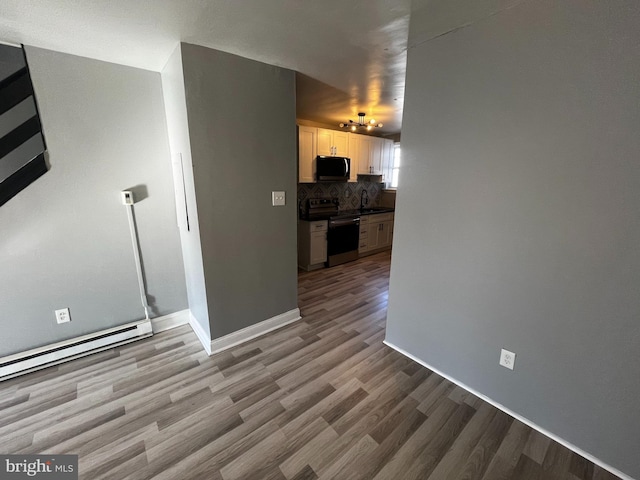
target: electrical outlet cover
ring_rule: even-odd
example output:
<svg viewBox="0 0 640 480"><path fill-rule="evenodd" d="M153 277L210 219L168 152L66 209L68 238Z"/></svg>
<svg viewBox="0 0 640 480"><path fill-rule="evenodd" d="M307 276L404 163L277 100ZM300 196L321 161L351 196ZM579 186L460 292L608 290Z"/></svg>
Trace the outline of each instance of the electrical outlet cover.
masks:
<svg viewBox="0 0 640 480"><path fill-rule="evenodd" d="M66 323L71 321L69 309L65 308L66 309L55 310L55 314L57 323L59 324Z"/></svg>
<svg viewBox="0 0 640 480"><path fill-rule="evenodd" d="M500 361L499 363L500 365L512 370L514 369L516 354L510 351L503 349L501 349Z"/></svg>

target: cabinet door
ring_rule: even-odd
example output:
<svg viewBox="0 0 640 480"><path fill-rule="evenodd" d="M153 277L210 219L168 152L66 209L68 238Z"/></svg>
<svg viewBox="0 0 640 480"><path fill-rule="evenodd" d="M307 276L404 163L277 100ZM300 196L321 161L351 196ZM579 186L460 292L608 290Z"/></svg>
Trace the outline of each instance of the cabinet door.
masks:
<svg viewBox="0 0 640 480"><path fill-rule="evenodd" d="M310 260L310 264L314 265L316 264L323 263L327 261L327 241L326 237L327 233L326 231L321 231L319 232L312 232L311 237Z"/></svg>
<svg viewBox="0 0 640 480"><path fill-rule="evenodd" d="M381 222L371 219L369 224L368 231L367 246L367 250L374 250L380 248L381 236L381 225L383 225Z"/></svg>
<svg viewBox="0 0 640 480"><path fill-rule="evenodd" d="M382 159L383 155L384 139L376 137L371 137L371 145L370 162L371 172L374 174L382 174Z"/></svg>
<svg viewBox="0 0 640 480"><path fill-rule="evenodd" d="M334 156L333 141L333 133L331 130L321 129L317 129L317 155Z"/></svg>
<svg viewBox="0 0 640 480"><path fill-rule="evenodd" d="M390 183L392 179L393 159L394 151L394 142L388 139L384 139L383 147L382 164L382 173L383 177L381 181Z"/></svg>
<svg viewBox="0 0 640 480"><path fill-rule="evenodd" d="M336 156L349 157L349 133L347 132L333 131L333 137L334 155Z"/></svg>
<svg viewBox="0 0 640 480"><path fill-rule="evenodd" d="M299 126L298 134L299 176L299 183L311 183L315 182L316 149L317 137L317 128L301 126Z"/></svg>
<svg viewBox="0 0 640 480"><path fill-rule="evenodd" d="M370 174L370 167L371 145L371 137L366 136L362 135L354 135L352 136L357 137L356 143L357 147L358 169L358 173L363 174Z"/></svg>
<svg viewBox="0 0 640 480"><path fill-rule="evenodd" d="M378 248L381 248L391 246L392 241L393 221L384 221L386 222L381 222L380 226L379 239L379 243Z"/></svg>
<svg viewBox="0 0 640 480"><path fill-rule="evenodd" d="M350 169L350 173L349 182L357 182L357 175L359 172L359 164L358 143L357 139L358 135L353 134L349 134L349 147Z"/></svg>

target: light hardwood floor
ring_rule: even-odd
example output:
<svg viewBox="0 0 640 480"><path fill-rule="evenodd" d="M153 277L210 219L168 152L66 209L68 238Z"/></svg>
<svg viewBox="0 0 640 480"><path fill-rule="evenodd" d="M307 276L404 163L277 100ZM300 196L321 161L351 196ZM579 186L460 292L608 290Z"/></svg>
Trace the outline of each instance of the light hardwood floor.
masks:
<svg viewBox="0 0 640 480"><path fill-rule="evenodd" d="M208 358L189 327L181 327L133 344L0 383L0 453L71 453L79 455L81 479L226 479L395 479L480 479L601 480L617 478L382 344L386 314L390 253L382 253L345 265L299 275L299 297L303 320L226 352Z"/></svg>

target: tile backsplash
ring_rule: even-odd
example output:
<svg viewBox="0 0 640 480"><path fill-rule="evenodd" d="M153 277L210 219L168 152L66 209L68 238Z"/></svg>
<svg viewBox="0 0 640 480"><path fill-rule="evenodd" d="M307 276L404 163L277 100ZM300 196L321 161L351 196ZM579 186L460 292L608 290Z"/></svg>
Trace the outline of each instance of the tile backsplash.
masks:
<svg viewBox="0 0 640 480"><path fill-rule="evenodd" d="M355 209L360 207L360 196L363 189L367 191L369 200L368 206L379 206L380 202L380 198L384 184L364 181L359 181L356 183L335 182L317 183L298 183L297 194L299 209L303 214L306 210L306 200L309 198L338 198L341 210Z"/></svg>

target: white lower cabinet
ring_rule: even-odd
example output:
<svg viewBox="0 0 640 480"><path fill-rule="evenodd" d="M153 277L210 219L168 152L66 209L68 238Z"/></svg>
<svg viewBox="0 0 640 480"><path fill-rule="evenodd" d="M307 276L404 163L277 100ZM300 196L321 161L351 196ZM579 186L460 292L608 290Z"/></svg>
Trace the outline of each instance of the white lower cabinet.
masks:
<svg viewBox="0 0 640 480"><path fill-rule="evenodd" d="M390 248L392 244L394 213L384 213L382 214L375 214L363 216L361 218L360 228L359 255L374 253L381 250Z"/></svg>
<svg viewBox="0 0 640 480"><path fill-rule="evenodd" d="M369 216L361 216L360 221L359 244L358 252L360 256L367 251L368 247L368 236Z"/></svg>
<svg viewBox="0 0 640 480"><path fill-rule="evenodd" d="M316 265L327 261L327 232L326 231L322 232L311 232L310 251L310 265Z"/></svg>
<svg viewBox="0 0 640 480"><path fill-rule="evenodd" d="M298 266L306 271L322 268L327 260L327 236L328 220L310 221L300 220L298 224Z"/></svg>

